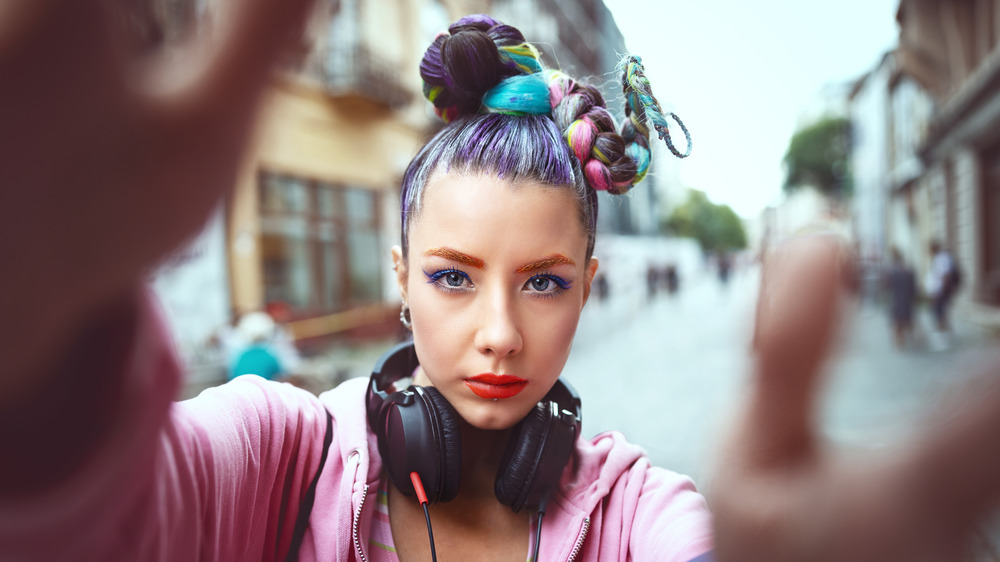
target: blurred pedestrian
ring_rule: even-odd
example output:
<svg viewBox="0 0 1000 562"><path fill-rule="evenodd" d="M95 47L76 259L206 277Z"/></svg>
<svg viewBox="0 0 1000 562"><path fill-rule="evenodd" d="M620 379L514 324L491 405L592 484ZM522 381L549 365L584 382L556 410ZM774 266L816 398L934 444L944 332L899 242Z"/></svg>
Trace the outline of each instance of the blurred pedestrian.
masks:
<svg viewBox="0 0 1000 562"><path fill-rule="evenodd" d="M595 277L593 284L594 284L594 290L599 301L602 302L608 299L610 295L610 287L606 275L602 272L598 272Z"/></svg>
<svg viewBox="0 0 1000 562"><path fill-rule="evenodd" d="M253 311L242 316L235 331L237 338L229 344L233 347L229 353L229 379L246 374L257 375L269 380L283 379L293 374L298 362L297 351L279 335L279 328L270 315L262 311Z"/></svg>
<svg viewBox="0 0 1000 562"><path fill-rule="evenodd" d="M676 264L671 263L666 266L665 274L664 274L667 290L669 295L673 295L676 294L679 288L679 278Z"/></svg>
<svg viewBox="0 0 1000 562"><path fill-rule="evenodd" d="M729 253L724 250L719 250L717 253L717 272L719 281L723 286L727 286L730 278L733 265L732 259Z"/></svg>
<svg viewBox="0 0 1000 562"><path fill-rule="evenodd" d="M931 261L925 280L925 289L930 301L933 323L933 327L930 334L930 345L932 350L946 350L952 345L952 333L949 313L952 300L959 286L961 276L956 262L950 251L946 249L939 240L932 240L929 245Z"/></svg>
<svg viewBox="0 0 1000 562"><path fill-rule="evenodd" d="M906 264L900 251L896 248L891 249L891 264L885 275L884 282L884 287L889 296L890 314L893 330L893 336L896 347L902 349L911 343L913 328L913 312L917 294L916 276L912 268Z"/></svg>
<svg viewBox="0 0 1000 562"><path fill-rule="evenodd" d="M655 296L659 282L659 271L652 263L647 266L646 278L647 292L647 298L651 299Z"/></svg>

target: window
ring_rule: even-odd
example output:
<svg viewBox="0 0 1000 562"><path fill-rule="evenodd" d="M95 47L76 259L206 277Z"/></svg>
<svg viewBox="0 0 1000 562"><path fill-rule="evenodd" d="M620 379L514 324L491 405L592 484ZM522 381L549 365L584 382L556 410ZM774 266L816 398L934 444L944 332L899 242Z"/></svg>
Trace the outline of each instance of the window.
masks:
<svg viewBox="0 0 1000 562"><path fill-rule="evenodd" d="M982 182L980 189L980 218L981 254L983 278L979 292L979 297L983 302L992 306L1000 306L1000 219L1000 148L1000 142L988 148L981 154Z"/></svg>
<svg viewBox="0 0 1000 562"><path fill-rule="evenodd" d="M260 175L259 184L265 302L269 305L287 305L296 317L330 312L379 301L381 297L381 270L379 257L379 194L369 189L342 186L265 172Z"/></svg>

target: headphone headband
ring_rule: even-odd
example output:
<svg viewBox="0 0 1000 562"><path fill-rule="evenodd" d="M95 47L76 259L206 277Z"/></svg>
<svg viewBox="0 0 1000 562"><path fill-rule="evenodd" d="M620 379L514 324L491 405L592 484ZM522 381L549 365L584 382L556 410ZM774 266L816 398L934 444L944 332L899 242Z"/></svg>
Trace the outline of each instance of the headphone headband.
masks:
<svg viewBox="0 0 1000 562"><path fill-rule="evenodd" d="M366 395L366 407L369 426L374 430L377 425L378 417L382 409L389 401L389 393L384 390L392 383L412 373L420 365L412 341L405 341L396 345L380 357L373 368Z"/></svg>

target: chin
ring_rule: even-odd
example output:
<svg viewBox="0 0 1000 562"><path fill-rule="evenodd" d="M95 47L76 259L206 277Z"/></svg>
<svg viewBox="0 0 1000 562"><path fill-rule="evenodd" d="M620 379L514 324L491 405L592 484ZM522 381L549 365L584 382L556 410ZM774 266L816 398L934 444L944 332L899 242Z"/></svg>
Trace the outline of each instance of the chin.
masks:
<svg viewBox="0 0 1000 562"><path fill-rule="evenodd" d="M476 429L497 431L509 429L524 419L534 405L517 404L508 400L501 400L497 402L492 401L469 405L458 411L459 415L470 425Z"/></svg>

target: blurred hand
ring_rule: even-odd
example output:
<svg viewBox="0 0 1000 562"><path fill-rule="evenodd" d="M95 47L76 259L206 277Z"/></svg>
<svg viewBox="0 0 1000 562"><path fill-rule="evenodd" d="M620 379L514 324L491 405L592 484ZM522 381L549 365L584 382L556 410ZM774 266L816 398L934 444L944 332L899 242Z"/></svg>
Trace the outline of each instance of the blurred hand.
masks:
<svg viewBox="0 0 1000 562"><path fill-rule="evenodd" d="M909 442L879 454L839 451L821 441L814 426L820 372L835 337L839 314L840 249L834 241L819 237L795 242L766 265L756 328L754 371L746 404L738 414L718 462L710 501L716 520L716 553L718 561L956 561L968 558L969 534L996 500L1000 482L1000 449L995 438L1000 430L1000 387L984 378L949 407L943 407L938 420ZM979 366L995 380L1000 372L1000 360L995 357Z"/></svg>
<svg viewBox="0 0 1000 562"><path fill-rule="evenodd" d="M223 194L232 186L259 100L274 62L301 29L311 0L239 0L218 18L220 27L176 56L138 61L121 48L124 42L108 13L108 0L33 0L0 3L0 172L4 186L0 193L0 297L5 316L0 328L0 341L13 349L0 380L0 400L16 395L26 372L37 370L80 326L87 312L125 291L151 265L198 229Z"/></svg>

